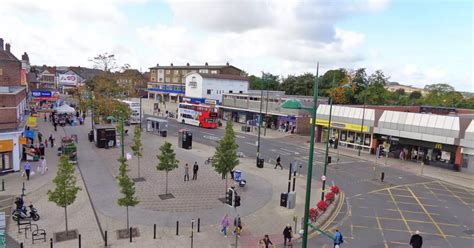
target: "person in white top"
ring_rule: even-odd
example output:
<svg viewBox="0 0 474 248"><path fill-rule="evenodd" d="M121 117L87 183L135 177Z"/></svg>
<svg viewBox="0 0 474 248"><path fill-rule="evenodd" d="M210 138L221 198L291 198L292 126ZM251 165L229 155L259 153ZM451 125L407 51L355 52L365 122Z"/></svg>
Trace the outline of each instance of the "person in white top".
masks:
<svg viewBox="0 0 474 248"><path fill-rule="evenodd" d="M48 170L46 159L45 160L44 156L41 157L40 165L38 170L40 171L42 175Z"/></svg>

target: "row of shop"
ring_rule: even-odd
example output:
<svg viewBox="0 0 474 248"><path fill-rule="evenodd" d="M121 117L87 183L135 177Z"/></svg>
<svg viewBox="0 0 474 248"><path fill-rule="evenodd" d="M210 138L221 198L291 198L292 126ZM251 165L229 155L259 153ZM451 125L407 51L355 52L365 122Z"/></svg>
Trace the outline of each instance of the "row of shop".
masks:
<svg viewBox="0 0 474 248"><path fill-rule="evenodd" d="M317 110L316 131L316 142L325 142L329 136L330 143L336 142L337 146L373 154L382 154L389 157L445 168L452 168L456 170L466 170L474 173L474 134L470 137L470 132L474 133L474 123L471 119L458 116L439 115L419 113L413 113L374 109L339 106L332 106L331 121L329 130L330 105L320 105ZM469 127L473 129L466 128L462 131L461 126Z"/></svg>

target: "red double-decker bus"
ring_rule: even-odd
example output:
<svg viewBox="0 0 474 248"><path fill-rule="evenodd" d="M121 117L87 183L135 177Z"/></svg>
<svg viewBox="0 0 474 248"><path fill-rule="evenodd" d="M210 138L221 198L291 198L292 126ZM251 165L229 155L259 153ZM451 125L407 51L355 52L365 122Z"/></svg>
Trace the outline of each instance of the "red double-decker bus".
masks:
<svg viewBox="0 0 474 248"><path fill-rule="evenodd" d="M198 126L205 128L218 128L218 114L215 107L212 107L207 105L184 103L180 103L178 107L178 122L185 124L193 125Z"/></svg>

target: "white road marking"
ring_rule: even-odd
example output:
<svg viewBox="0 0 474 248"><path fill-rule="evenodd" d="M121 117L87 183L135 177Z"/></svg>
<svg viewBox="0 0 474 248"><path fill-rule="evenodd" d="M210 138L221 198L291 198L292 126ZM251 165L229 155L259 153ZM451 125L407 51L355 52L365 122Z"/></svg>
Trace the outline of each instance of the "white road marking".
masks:
<svg viewBox="0 0 474 248"><path fill-rule="evenodd" d="M280 150L281 150L291 153L295 155L298 155L299 153L295 151L289 150L284 148L280 148Z"/></svg>
<svg viewBox="0 0 474 248"><path fill-rule="evenodd" d="M253 146L257 146L256 143L257 142L245 142L245 143Z"/></svg>
<svg viewBox="0 0 474 248"><path fill-rule="evenodd" d="M245 136L235 135L236 138L245 139L246 137Z"/></svg>
<svg viewBox="0 0 474 248"><path fill-rule="evenodd" d="M216 135L208 132L202 132L200 133L206 134L212 136Z"/></svg>
<svg viewBox="0 0 474 248"><path fill-rule="evenodd" d="M213 140L217 141L221 139L220 137L212 136L210 136L204 135L203 138L211 140Z"/></svg>

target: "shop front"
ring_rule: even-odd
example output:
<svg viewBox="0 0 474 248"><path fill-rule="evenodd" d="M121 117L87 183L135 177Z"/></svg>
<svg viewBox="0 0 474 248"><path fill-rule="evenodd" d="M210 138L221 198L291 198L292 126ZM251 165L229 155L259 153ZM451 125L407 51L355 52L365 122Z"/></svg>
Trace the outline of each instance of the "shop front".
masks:
<svg viewBox="0 0 474 248"><path fill-rule="evenodd" d="M1 133L0 136L0 174L16 171L20 171L20 155L21 157L20 149L21 145L20 144L20 133L14 132L9 133Z"/></svg>
<svg viewBox="0 0 474 248"><path fill-rule="evenodd" d="M53 108L57 106L57 102L59 99L59 92L54 90L32 90L31 93L30 109L37 111L52 111Z"/></svg>
<svg viewBox="0 0 474 248"><path fill-rule="evenodd" d="M372 130L374 125L375 111L372 109L366 109L353 107L337 106L332 106L332 111L329 105L320 105L317 110L316 129L316 142L327 142L328 138L331 144L336 144L336 148L344 148L356 150L360 150L367 153L372 153L375 151L374 147ZM329 117L331 114L331 125L329 130Z"/></svg>

